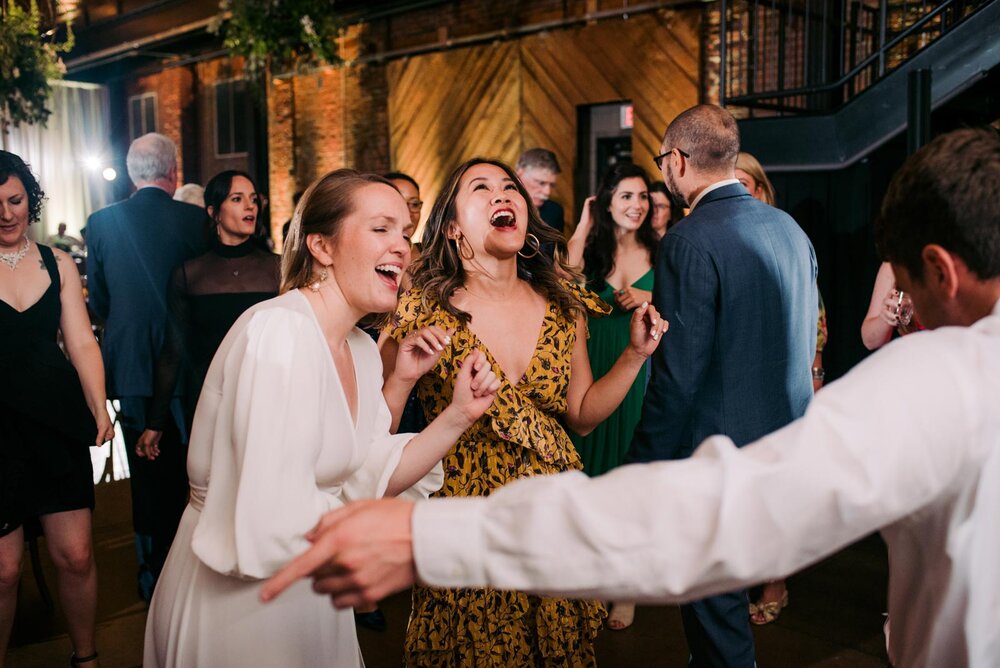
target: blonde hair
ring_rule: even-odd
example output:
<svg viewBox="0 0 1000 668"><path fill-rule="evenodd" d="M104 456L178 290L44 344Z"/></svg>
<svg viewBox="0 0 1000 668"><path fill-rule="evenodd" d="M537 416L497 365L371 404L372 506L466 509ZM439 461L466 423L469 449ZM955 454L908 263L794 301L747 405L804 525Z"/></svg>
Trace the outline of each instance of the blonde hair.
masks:
<svg viewBox="0 0 1000 668"><path fill-rule="evenodd" d="M295 210L282 256L280 293L308 286L313 280L313 257L305 241L308 235L317 233L334 239L340 231L344 219L353 213L355 206L354 194L360 189L370 184L383 184L395 190L395 186L379 175L363 174L351 169L339 169L328 173L311 184L300 199Z"/></svg>
<svg viewBox="0 0 1000 668"><path fill-rule="evenodd" d="M774 206L775 202L775 190L759 162L752 154L745 152L740 152L737 157L735 168L743 171L749 175L754 180L757 187L761 188L762 192L762 200L769 205Z"/></svg>

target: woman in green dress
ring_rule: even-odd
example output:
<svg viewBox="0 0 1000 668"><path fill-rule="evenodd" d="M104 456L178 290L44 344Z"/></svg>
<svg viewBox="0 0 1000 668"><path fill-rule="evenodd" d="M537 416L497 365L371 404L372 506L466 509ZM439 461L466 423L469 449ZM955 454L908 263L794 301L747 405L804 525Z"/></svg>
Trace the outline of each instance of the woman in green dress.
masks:
<svg viewBox="0 0 1000 668"><path fill-rule="evenodd" d="M653 263L657 242L652 222L648 179L644 170L631 163L618 163L607 172L596 195L585 201L580 222L570 242L569 262L578 266L582 257L587 286L613 307L609 316L589 319L588 349L593 373L598 378L609 370L628 341L632 310L650 300L653 283ZM574 436L573 440L583 460L585 473L592 476L602 474L622 464L640 415L646 379L645 370L639 374L619 408L587 436Z"/></svg>
<svg viewBox="0 0 1000 668"><path fill-rule="evenodd" d="M604 317L588 319L589 335L587 346L594 377L600 377L614 365L621 350L628 343L632 310L651 301L654 260L658 239L653 227L648 178L644 170L631 163L622 162L615 165L606 173L596 196L586 199L580 222L569 244L568 263L579 266L581 256L588 287L613 307L611 313ZM619 407L587 436L572 435L573 442L580 454L587 474L593 476L602 474L622 464L641 414L647 372L645 367L637 376ZM634 604L615 602L608 620L608 627L616 631L627 628L634 619Z"/></svg>

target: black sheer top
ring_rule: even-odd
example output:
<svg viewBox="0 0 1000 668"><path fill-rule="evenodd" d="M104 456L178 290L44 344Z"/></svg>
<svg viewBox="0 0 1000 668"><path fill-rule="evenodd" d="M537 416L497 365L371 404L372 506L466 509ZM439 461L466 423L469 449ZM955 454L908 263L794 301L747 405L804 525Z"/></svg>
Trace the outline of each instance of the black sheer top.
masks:
<svg viewBox="0 0 1000 668"><path fill-rule="evenodd" d="M175 271L168 295L168 327L155 374L153 395L147 414L147 428L162 431L170 417L170 402L176 387L182 397L186 423L190 426L201 389L213 356L230 328L242 313L252 305L277 296L280 278L280 257L262 248L252 239L237 246L225 246L215 238L209 252L186 262Z"/></svg>

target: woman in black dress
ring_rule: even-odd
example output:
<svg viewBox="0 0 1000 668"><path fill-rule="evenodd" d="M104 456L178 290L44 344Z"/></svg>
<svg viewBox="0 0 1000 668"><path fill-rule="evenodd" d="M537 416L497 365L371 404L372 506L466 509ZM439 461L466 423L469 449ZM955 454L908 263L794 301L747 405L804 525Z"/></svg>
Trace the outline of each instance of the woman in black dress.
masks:
<svg viewBox="0 0 1000 668"><path fill-rule="evenodd" d="M206 210L214 225L210 251L186 262L175 271L168 297L168 330L155 375L153 396L148 407L146 428L135 448L139 456L154 459L159 455L158 445L163 431L171 417L172 398L178 388L182 399L179 408L186 428L189 433L198 399L211 361L227 332L242 313L252 305L277 296L280 277L280 257L265 249L255 237L262 200L251 177L244 172L229 170L217 174L207 183L204 194Z"/></svg>
<svg viewBox="0 0 1000 668"><path fill-rule="evenodd" d="M88 446L101 445L115 434L107 411L102 358L86 310L79 273L68 253L31 242L27 237L28 225L38 221L44 195L34 176L19 156L0 150L0 378L4 379L0 402L0 667L4 662L11 633L24 545L23 521L39 518L57 574L58 597L66 615L68 631L74 650L71 665L96 665L95 633L97 581L91 538L91 516L94 505L93 475ZM57 332L61 331L69 361L58 346Z"/></svg>

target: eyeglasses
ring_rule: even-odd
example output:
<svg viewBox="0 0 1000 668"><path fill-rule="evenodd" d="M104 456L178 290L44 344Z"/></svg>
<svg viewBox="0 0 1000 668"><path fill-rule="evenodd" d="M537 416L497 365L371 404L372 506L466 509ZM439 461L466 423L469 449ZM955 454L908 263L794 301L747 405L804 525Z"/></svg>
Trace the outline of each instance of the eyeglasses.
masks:
<svg viewBox="0 0 1000 668"><path fill-rule="evenodd" d="M422 209L423 203L421 200L415 199L405 201L410 211L418 212Z"/></svg>
<svg viewBox="0 0 1000 668"><path fill-rule="evenodd" d="M678 148L674 147L659 155L654 156L653 160L658 170L662 170L662 163L665 158L675 151L679 154L686 159L690 159L690 154Z"/></svg>

